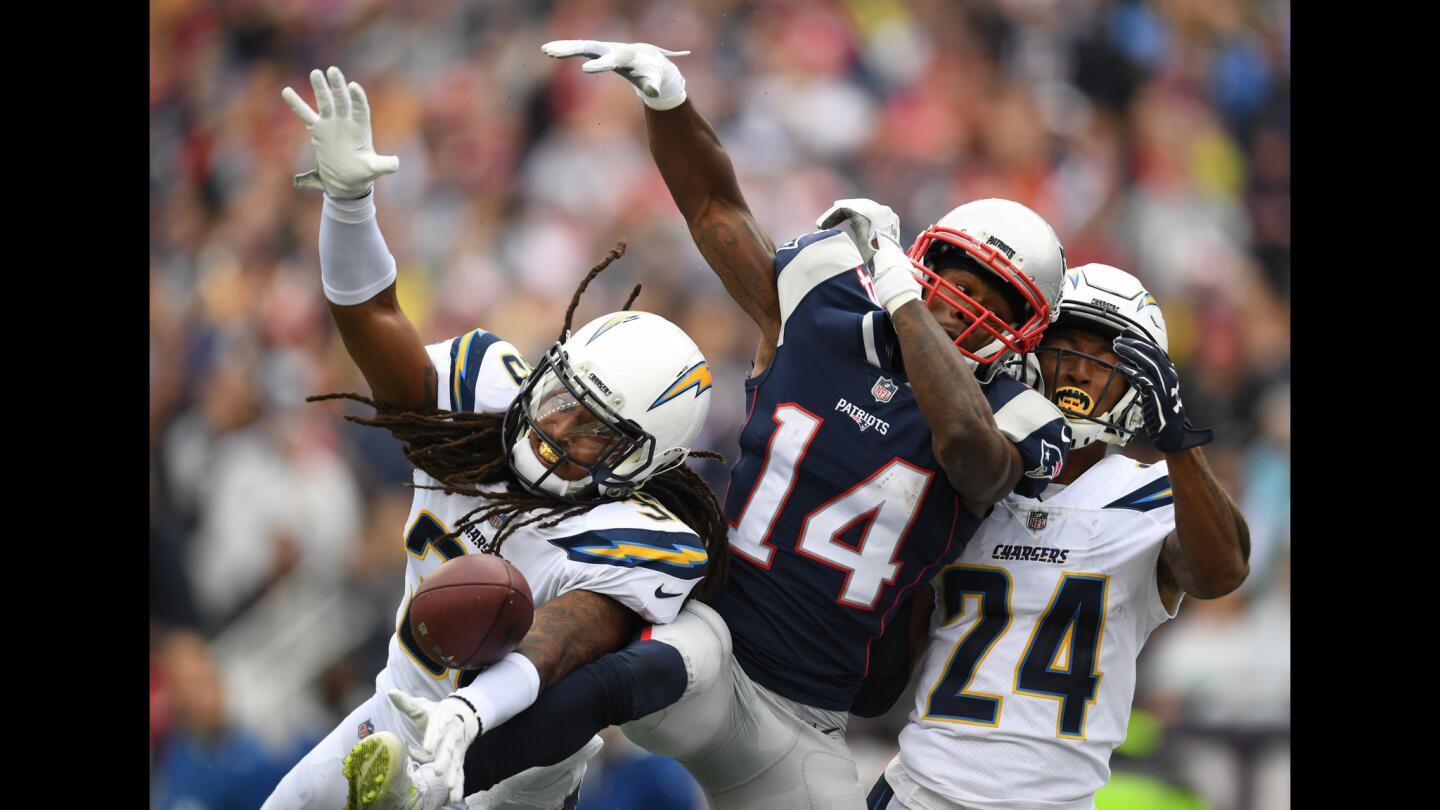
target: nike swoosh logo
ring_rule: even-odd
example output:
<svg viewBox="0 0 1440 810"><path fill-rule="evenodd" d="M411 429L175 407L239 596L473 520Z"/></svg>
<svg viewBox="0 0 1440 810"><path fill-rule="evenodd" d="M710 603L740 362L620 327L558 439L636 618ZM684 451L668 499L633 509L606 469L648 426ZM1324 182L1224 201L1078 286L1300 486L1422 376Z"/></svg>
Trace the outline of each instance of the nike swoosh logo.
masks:
<svg viewBox="0 0 1440 810"><path fill-rule="evenodd" d="M835 727L827 729L820 729L821 733L828 735L840 731L840 727Z"/></svg>
<svg viewBox="0 0 1440 810"><path fill-rule="evenodd" d="M655 597L660 599L677 597L683 595L680 593L668 593L663 591L663 586L657 586L654 592Z"/></svg>

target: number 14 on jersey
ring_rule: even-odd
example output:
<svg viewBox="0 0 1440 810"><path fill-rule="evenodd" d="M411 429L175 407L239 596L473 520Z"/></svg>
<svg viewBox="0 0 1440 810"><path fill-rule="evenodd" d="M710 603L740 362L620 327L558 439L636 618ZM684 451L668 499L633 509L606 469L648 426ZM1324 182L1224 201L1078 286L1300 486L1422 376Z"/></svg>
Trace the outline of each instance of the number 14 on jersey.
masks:
<svg viewBox="0 0 1440 810"><path fill-rule="evenodd" d="M796 546L796 552L847 574L837 603L873 611L885 586L893 583L899 567L893 556L908 531L935 474L896 457L855 486L811 511L803 520ZM791 402L776 406L773 417L775 424L760 476L741 512L730 542L731 548L752 562L769 569L776 549L770 538L775 523L794 488L800 466L824 419ZM859 541L852 546L838 539L860 523L868 523Z"/></svg>

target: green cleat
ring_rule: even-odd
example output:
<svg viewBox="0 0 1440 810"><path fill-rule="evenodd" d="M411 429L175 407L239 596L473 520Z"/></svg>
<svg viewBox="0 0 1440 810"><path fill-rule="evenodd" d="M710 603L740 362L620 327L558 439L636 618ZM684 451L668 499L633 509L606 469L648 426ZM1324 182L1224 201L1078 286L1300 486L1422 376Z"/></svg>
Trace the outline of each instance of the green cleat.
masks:
<svg viewBox="0 0 1440 810"><path fill-rule="evenodd" d="M343 760L342 772L347 781L348 791L344 810L437 810L446 803L448 792L430 764L422 765L412 760L402 740L392 732L380 731L359 742Z"/></svg>
<svg viewBox="0 0 1440 810"><path fill-rule="evenodd" d="M345 810L405 810L411 806L411 781L406 773L408 757L402 741L394 733L381 731L359 742L343 760L342 772L347 781L348 789Z"/></svg>

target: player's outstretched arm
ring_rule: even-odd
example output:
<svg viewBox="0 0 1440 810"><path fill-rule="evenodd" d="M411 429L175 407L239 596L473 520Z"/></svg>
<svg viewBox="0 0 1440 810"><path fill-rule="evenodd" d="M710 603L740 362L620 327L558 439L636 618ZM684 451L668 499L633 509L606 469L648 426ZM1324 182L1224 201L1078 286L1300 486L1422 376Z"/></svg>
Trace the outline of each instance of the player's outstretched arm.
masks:
<svg viewBox="0 0 1440 810"><path fill-rule="evenodd" d="M713 129L689 100L671 111L646 110L647 129L652 155L689 229L696 246L723 283L731 296L761 328L766 340L772 348L779 335L780 313L774 268L776 248L770 237L759 227L740 191L732 163Z"/></svg>
<svg viewBox="0 0 1440 810"><path fill-rule="evenodd" d="M308 129L319 168L295 177L296 188L324 191L324 207L320 229L320 254L322 283L330 309L345 346L366 379L376 400L397 408L412 410L436 406L436 373L416 331L399 306L395 290L396 265L379 230L372 191L375 178L398 170L398 158L378 155L373 151L368 100L359 83L346 82L341 70L332 66L325 75L316 69L309 74L318 110L310 108L290 86L281 95Z"/></svg>
<svg viewBox="0 0 1440 810"><path fill-rule="evenodd" d="M478 738L467 750L464 763L465 795L488 789L507 778L534 766L558 763L581 749L592 737L606 727L634 721L673 704L683 696L691 679L687 665L677 648L659 640L641 640L580 667L541 693L534 704L506 723Z"/></svg>
<svg viewBox="0 0 1440 810"><path fill-rule="evenodd" d="M585 590L574 590L547 602L537 610L530 630L515 651L531 660L540 676L540 690L543 691L578 667L620 649L638 630L643 621L636 613L611 597Z"/></svg>
<svg viewBox="0 0 1440 810"><path fill-rule="evenodd" d="M774 272L775 245L758 226L740 190L734 168L715 131L686 97L684 78L668 57L689 54L665 50L645 43L622 43L585 40L563 40L546 43L542 49L553 58L585 55L592 58L581 67L586 72L613 71L632 82L646 106L647 133L654 160L688 226L696 246L732 296L762 330L762 342L756 369L767 365L779 336L780 312Z"/></svg>
<svg viewBox="0 0 1440 810"><path fill-rule="evenodd" d="M1248 525L1237 505L1217 480L1199 448L1213 439L1213 431L1193 428L1186 417L1179 392L1178 371L1162 349L1139 335L1125 334L1115 339L1114 348L1123 361L1117 366L1139 392L1147 432L1158 450L1164 451L1174 496L1176 530L1166 538L1158 565L1159 592L1167 609L1174 611L1182 592L1204 599L1217 598L1237 589L1249 574L1250 541Z"/></svg>
<svg viewBox="0 0 1440 810"><path fill-rule="evenodd" d="M480 733L498 727L534 704L540 694L577 668L622 648L637 632L642 622L637 614L610 597L586 590L573 590L549 601L536 610L531 628L514 651L479 674L473 682L437 702L411 696L394 689L388 695L397 708L411 718L423 736L422 750L414 753L423 761L433 757L436 769L451 791L451 802L463 799L465 752Z"/></svg>

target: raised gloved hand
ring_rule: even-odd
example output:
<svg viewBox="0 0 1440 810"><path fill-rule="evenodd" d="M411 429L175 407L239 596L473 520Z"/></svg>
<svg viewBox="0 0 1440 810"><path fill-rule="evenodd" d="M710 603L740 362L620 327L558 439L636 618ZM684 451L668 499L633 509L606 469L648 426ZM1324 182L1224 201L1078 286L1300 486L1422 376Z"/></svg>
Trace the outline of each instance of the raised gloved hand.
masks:
<svg viewBox="0 0 1440 810"><path fill-rule="evenodd" d="M1166 353L1154 343L1131 330L1114 339L1113 349L1123 360L1116 366L1137 389L1145 423L1144 428L1156 448L1166 453L1175 453L1213 441L1213 430L1193 428L1185 415L1180 397L1178 372Z"/></svg>
<svg viewBox="0 0 1440 810"><path fill-rule="evenodd" d="M838 228L848 231L866 264L870 262L879 246L879 238L883 236L898 244L900 236L898 216L889 207L866 198L838 199L816 222L818 228Z"/></svg>
<svg viewBox="0 0 1440 810"><path fill-rule="evenodd" d="M418 762L433 762L436 773L440 775L449 791L449 802L456 803L464 800L464 762L467 749L481 731L478 716L467 700L451 695L438 702L411 696L399 690L392 689L387 694L393 705L412 720L416 727L424 736L420 749L411 748L411 754Z"/></svg>
<svg viewBox="0 0 1440 810"><path fill-rule="evenodd" d="M311 109L291 87L284 87L282 98L309 130L318 168L294 177L294 186L299 189L322 191L333 199L353 199L363 197L371 191L375 178L398 170L398 157L377 155L373 148L368 100L361 86L353 81L347 84L341 71L333 66L328 69L328 82L319 69L312 70L310 76L319 112Z"/></svg>
<svg viewBox="0 0 1440 810"><path fill-rule="evenodd" d="M865 262L871 269L872 288L877 300L892 314L901 306L911 300L919 300L922 296L922 289L912 270L912 264L899 244L899 221L892 209L869 199L855 198L838 200L815 222L819 228L838 228L848 232Z"/></svg>
<svg viewBox="0 0 1440 810"><path fill-rule="evenodd" d="M653 109L664 111L678 106L686 100L685 81L678 69L667 57L689 55L691 51L671 51L646 43L629 43L586 40L558 40L545 43L541 51L553 58L566 58L578 55L592 57L581 66L583 71L589 73L612 71L630 81L645 104Z"/></svg>

